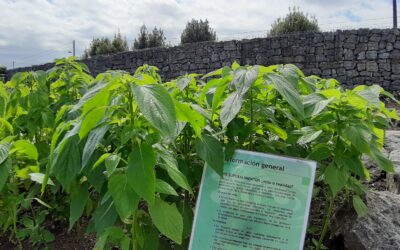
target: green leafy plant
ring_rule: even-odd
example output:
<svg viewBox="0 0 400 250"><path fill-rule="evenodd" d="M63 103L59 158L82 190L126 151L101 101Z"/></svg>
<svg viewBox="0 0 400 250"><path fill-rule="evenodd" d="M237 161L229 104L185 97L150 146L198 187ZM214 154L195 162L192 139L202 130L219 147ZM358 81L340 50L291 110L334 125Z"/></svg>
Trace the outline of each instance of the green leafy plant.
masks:
<svg viewBox="0 0 400 250"><path fill-rule="evenodd" d="M11 228L10 240L16 239L21 246L20 241L28 230L40 231L38 224L42 223L35 221L35 228L27 229L25 223L21 222L22 217L26 218L26 213L38 209L51 208L43 199L61 204L62 200L56 194L58 189L51 179L46 180L47 184L51 186L41 197L40 186L44 180L44 172L48 159L49 146L55 129L54 124L59 119L58 115L62 106L72 103L86 91L87 85L92 79L85 71L87 66L74 61L74 58L57 60L54 68L48 72L40 71L19 73L15 74L11 80L4 85L0 85L0 213L0 227L4 233ZM25 225L25 233L20 233L20 225ZM30 244L36 244L38 239L34 239ZM51 215L56 214L54 209Z"/></svg>
<svg viewBox="0 0 400 250"><path fill-rule="evenodd" d="M47 244L51 242L55 239L53 234L47 230L42 227L42 225L44 222L45 218L48 213L46 210L42 210L38 215L33 218L26 216L22 217L20 222L24 227L17 232L17 238L21 240L28 239L32 246L39 247Z"/></svg>
<svg viewBox="0 0 400 250"><path fill-rule="evenodd" d="M3 110L0 131L5 137L0 145L0 181L5 187L0 193L0 199L16 208L10 212L12 221L2 223L4 230L13 224L17 233L23 200L37 201L52 214L56 212L45 205L62 207L67 204L70 230L83 215L91 220L87 231L97 233L96 250L118 245L121 249L156 249L160 247L174 245L175 249L186 249L189 242L195 202L203 167L205 162L222 176L224 157L229 158L237 148L304 158L319 161L315 186L325 198L327 208L323 225L313 225L308 232L319 239L312 238L316 249L321 249L335 205L340 196L352 203L360 217L367 211L361 196L365 190L363 183L370 179L368 171L361 161L361 156L366 155L384 171L393 171L392 163L381 154L385 129L389 128L389 120L400 120L395 110L386 108L380 99L382 95L396 101L392 95L376 85L368 86L361 85L351 90L345 89L334 79L323 79L316 76L305 76L295 65L241 66L236 63L205 75L189 74L163 83L155 67L146 65L138 68L133 75L120 71L109 71L92 78L86 74L86 68L70 59L64 59L52 70L22 78L15 77L8 85L15 86L17 79L19 84L30 86L29 81L37 82L38 75L43 74L46 83L23 92L12 89L0 90L1 101L7 104ZM19 120L19 110L36 109L41 113L48 109L54 117L47 123L35 116L33 126ZM24 98L39 89L49 97L48 103L36 106L26 106ZM37 168L23 171L34 175L23 181L31 184L24 190L21 183L15 180L17 171L33 165ZM46 151L39 145L39 141L48 146ZM0 214L7 210L0 206Z"/></svg>

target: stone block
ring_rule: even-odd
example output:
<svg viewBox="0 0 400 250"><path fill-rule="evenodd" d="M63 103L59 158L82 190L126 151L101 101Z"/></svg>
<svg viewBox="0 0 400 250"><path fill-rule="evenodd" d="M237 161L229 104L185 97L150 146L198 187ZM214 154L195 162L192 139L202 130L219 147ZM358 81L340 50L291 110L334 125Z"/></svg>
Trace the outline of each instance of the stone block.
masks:
<svg viewBox="0 0 400 250"><path fill-rule="evenodd" d="M371 60L375 60L377 57L377 51L367 51L366 54L366 59Z"/></svg>

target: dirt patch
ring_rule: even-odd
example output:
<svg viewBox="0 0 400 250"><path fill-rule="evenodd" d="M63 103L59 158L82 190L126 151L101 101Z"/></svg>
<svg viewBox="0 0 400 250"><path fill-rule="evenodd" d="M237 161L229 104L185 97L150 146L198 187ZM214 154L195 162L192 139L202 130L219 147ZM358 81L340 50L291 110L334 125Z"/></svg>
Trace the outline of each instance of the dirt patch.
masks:
<svg viewBox="0 0 400 250"><path fill-rule="evenodd" d="M87 226L87 222L83 221L78 231L75 226L71 231L72 232L68 232L68 225L62 224L51 225L48 229L50 232L54 234L55 240L47 245L47 249L64 250L86 250L93 249L96 242L96 238L94 234L86 234L85 231ZM0 235L0 250L7 250L18 249L18 244L15 242L10 242L9 235ZM46 246L43 245L39 246L32 246L27 240L22 242L22 249L46 249Z"/></svg>

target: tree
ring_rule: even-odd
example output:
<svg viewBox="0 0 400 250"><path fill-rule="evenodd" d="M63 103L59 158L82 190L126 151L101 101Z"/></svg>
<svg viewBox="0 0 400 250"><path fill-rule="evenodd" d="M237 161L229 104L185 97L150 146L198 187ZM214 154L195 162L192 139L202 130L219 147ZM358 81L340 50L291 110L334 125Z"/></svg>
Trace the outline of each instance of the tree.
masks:
<svg viewBox="0 0 400 250"><path fill-rule="evenodd" d="M149 33L146 26L142 25L139 32L138 36L134 41L133 49L140 49L156 47L161 47L165 46L165 44L166 38L165 38L163 30L160 28L154 27L154 28L151 33Z"/></svg>
<svg viewBox="0 0 400 250"><path fill-rule="evenodd" d="M141 27L137 38L135 38L134 42L133 49L142 49L147 48L148 44L148 33L147 29L145 25L142 25Z"/></svg>
<svg viewBox="0 0 400 250"><path fill-rule="evenodd" d="M159 29L158 30L155 26L151 34L149 34L148 39L148 46L149 48L154 47L164 47L165 45L166 38L165 38L163 30Z"/></svg>
<svg viewBox="0 0 400 250"><path fill-rule="evenodd" d="M112 46L114 50L114 53L120 52L124 52L129 50L128 44L126 38L122 38L122 37L119 31L118 33L114 35L114 38L112 42Z"/></svg>
<svg viewBox="0 0 400 250"><path fill-rule="evenodd" d="M319 31L319 28L317 20L314 16L308 16L308 14L304 14L299 8L293 7L295 8L289 8L289 13L283 18L277 18L271 26L270 35L278 35L296 32L315 31Z"/></svg>
<svg viewBox="0 0 400 250"><path fill-rule="evenodd" d="M205 21L192 19L191 21L186 24L186 26L181 35L181 44L197 42L206 41L215 41L216 39L216 33L209 25L209 23L207 19Z"/></svg>
<svg viewBox="0 0 400 250"><path fill-rule="evenodd" d="M120 32L119 32L114 35L114 39L112 40L111 40L107 37L97 38L93 38L93 39L88 49L85 50L84 58L87 58L92 57L98 55L111 54L115 53L128 51L129 49L126 38L122 38Z"/></svg>

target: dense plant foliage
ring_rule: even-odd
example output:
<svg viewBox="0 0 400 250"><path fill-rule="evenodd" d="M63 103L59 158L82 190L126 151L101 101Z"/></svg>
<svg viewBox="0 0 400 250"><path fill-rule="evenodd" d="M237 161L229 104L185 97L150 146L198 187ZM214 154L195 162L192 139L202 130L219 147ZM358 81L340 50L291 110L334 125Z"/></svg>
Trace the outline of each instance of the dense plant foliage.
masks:
<svg viewBox="0 0 400 250"><path fill-rule="evenodd" d="M271 25L271 29L269 33L271 35L278 35L291 33L298 32L315 31L319 31L318 22L316 18L312 16L310 17L302 12L299 8L294 7L289 9L289 13L283 18L279 18Z"/></svg>
<svg viewBox="0 0 400 250"><path fill-rule="evenodd" d="M175 243L175 249L187 249L193 216L193 209L204 163L209 164L219 175L223 173L223 156L228 159L235 149L239 148L311 159L319 162L315 189L324 191L328 205L325 224L310 236L320 236L319 244L315 239L316 248L320 248L337 196L351 200L359 216L367 212L361 196L364 191L363 182L369 180L369 174L361 159L362 154L368 156L384 171L393 171L393 165L381 152L385 129L391 119L400 120L395 110L387 109L380 99L381 95L395 99L378 85L368 86L361 85L351 90L345 89L334 79L322 79L316 76L305 76L295 65L241 66L236 63L205 75L189 74L168 82L162 82L155 67L144 65L132 75L122 71L108 71L93 78L86 74L86 67L70 59L56 61L56 66L53 70L17 74L6 84L0 86L0 225L3 231L10 230L17 239L29 234L36 244L52 238L38 239L38 230L46 230L40 227L33 230L31 225L41 224L41 217L53 215L59 218L68 218L70 229L84 216L90 218L89 232L97 232L96 250L118 245L123 249L156 249ZM36 215L42 216L35 220Z"/></svg>
<svg viewBox="0 0 400 250"><path fill-rule="evenodd" d="M181 35L181 44L198 42L207 41L215 41L216 39L216 32L211 28L207 19L205 21L192 19L191 21L186 24L186 26Z"/></svg>
<svg viewBox="0 0 400 250"><path fill-rule="evenodd" d="M93 38L93 39L88 49L86 49L83 57L86 58L92 57L98 55L106 55L120 52L124 52L129 50L128 44L126 38L123 38L119 31L117 34L115 34L113 39L111 41L108 37L98 38Z"/></svg>
<svg viewBox="0 0 400 250"><path fill-rule="evenodd" d="M140 31L137 38L134 40L133 49L140 49L156 47L164 47L166 42L166 38L165 38L163 30L160 28L154 27L154 28L151 33L149 32L148 31L145 25L141 26Z"/></svg>

